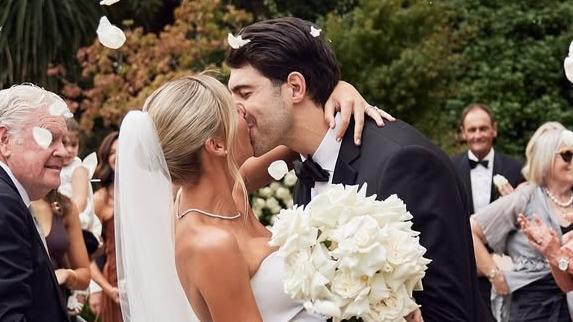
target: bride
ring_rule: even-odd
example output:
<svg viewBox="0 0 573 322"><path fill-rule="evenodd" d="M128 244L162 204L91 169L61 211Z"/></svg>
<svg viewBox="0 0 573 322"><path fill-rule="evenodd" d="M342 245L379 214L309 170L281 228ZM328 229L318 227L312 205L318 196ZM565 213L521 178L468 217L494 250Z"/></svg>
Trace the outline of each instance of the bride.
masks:
<svg viewBox="0 0 573 322"><path fill-rule="evenodd" d="M120 132L116 179L116 234L119 288L124 321L266 321L277 322L296 321L303 322L324 321L325 318L306 312L301 302L294 301L283 292L282 278L283 272L282 261L277 252L267 244L271 234L258 220L249 207L247 190L239 168L253 153L243 107L234 105L228 90L217 80L207 75L186 76L167 83L153 93L146 101L142 111L132 111L125 117ZM274 159L292 156L288 151L275 152ZM172 184L180 186L178 193L173 197ZM268 164L264 156L257 162Z"/></svg>

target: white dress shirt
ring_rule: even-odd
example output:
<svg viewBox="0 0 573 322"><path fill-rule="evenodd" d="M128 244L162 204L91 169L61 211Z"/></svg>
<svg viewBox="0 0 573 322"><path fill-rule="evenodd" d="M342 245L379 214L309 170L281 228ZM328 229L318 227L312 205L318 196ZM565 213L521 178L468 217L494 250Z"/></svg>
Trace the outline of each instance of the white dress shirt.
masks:
<svg viewBox="0 0 573 322"><path fill-rule="evenodd" d="M328 130L314 154L312 155L312 159L324 169L329 172L329 178L328 182L315 182L314 188L311 188L311 198L313 198L320 193L327 189L332 181L333 175L341 146L341 142L336 141L336 126L334 129L330 128ZM336 124L340 123L340 117L338 113L335 118ZM301 155L302 160L305 161L307 157Z"/></svg>
<svg viewBox="0 0 573 322"><path fill-rule="evenodd" d="M0 166L8 175L16 187L19 194L27 208L30 208L31 202L28 194L24 188L21 184L15 177L9 167L4 163L0 160ZM42 241L47 253L49 254L44 234L39 224L36 219L32 213L32 217L39 235L40 235Z"/></svg>
<svg viewBox="0 0 573 322"><path fill-rule="evenodd" d="M493 147L490 151L482 160L487 160L489 164L487 168L480 164L477 165L474 169L470 169L471 186L474 211L475 214L482 208L486 206L490 203L493 173L494 151ZM468 159L475 161L481 161L470 151L468 151Z"/></svg>

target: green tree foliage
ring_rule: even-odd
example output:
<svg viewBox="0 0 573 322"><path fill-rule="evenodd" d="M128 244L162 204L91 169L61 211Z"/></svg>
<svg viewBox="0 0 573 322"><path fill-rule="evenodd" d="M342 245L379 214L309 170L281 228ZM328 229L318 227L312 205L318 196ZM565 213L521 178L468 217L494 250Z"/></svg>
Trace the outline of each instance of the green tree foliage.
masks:
<svg viewBox="0 0 573 322"><path fill-rule="evenodd" d="M342 15L329 14L324 25L327 37L331 40L339 61L343 79L357 86L369 102L377 104L400 118L413 124L439 142L446 140L443 134L446 124L442 120L442 111L446 99L452 95L455 70L461 58L456 52L459 43L458 34L451 26L456 17L455 11L446 5L434 4L424 1L376 0L361 0L350 13Z"/></svg>
<svg viewBox="0 0 573 322"><path fill-rule="evenodd" d="M49 83L47 73L49 65L53 63L57 64L72 61L75 50L88 41L92 41L98 21L98 5L95 1L59 0L0 0L0 62L0 88L27 81L53 88L54 83Z"/></svg>
<svg viewBox="0 0 573 322"><path fill-rule="evenodd" d="M506 0L502 1L486 0L451 0L462 13L458 28L467 32L462 52L464 60L458 71L458 89L455 96L447 102L446 114L450 117L449 123L453 129L456 125L457 117L464 106L472 102L481 102L491 105L498 120L499 135L496 145L499 149L523 157L525 146L533 131L546 121L552 120L561 122L570 128L573 124L573 86L564 78L563 61L567 54L569 45L573 38L573 2L568 0Z"/></svg>
<svg viewBox="0 0 573 322"><path fill-rule="evenodd" d="M163 17L155 14L164 7L172 11L174 0L137 0L121 1L111 6L99 6L99 0L82 1L78 0L0 0L0 70L0 89L22 82L32 82L56 91L58 87L57 74L65 69L67 77L74 78L80 72L75 57L78 48L92 42L96 36L96 29L101 16L108 15L112 23L119 24L124 20L129 19L138 26L143 26L147 29L161 29L164 24Z"/></svg>
<svg viewBox="0 0 573 322"><path fill-rule="evenodd" d="M69 101L72 109L80 119L80 124L88 133L95 129L117 127L123 117L129 110L141 108L146 98L157 88L168 80L183 74L221 67L227 47L226 42L228 32L234 32L250 22L251 16L245 12L223 4L218 0L184 0L175 11L175 21L158 34L146 32L140 27L126 31L127 41L119 50L113 50L104 47L96 40L91 46L80 49L77 56L82 68L83 83L64 82L62 93Z"/></svg>

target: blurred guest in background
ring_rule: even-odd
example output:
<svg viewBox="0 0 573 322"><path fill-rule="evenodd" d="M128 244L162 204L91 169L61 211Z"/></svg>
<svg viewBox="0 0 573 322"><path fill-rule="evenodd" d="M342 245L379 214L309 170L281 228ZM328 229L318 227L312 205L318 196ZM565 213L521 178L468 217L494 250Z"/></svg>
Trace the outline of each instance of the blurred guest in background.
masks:
<svg viewBox="0 0 573 322"><path fill-rule="evenodd" d="M101 180L101 187L94 193L94 205L95 211L101 222L103 227L102 234L104 239L105 259L105 263L102 271L96 262L92 262L91 267L92 277L95 281L102 289L100 312L100 317L103 322L122 322L122 317L119 302L119 291L117 285L116 254L115 249L114 218L114 186L115 166L118 132L112 132L105 137L98 150L98 166L96 170L95 177ZM99 305L92 301L89 305Z"/></svg>
<svg viewBox="0 0 573 322"><path fill-rule="evenodd" d="M573 178L570 168L570 158L561 156L561 151L573 149L573 143L566 139L572 134L556 121L542 125L534 134L526 147L526 163L523 173L528 182L519 186L516 190L485 207L471 217L471 223L478 271L489 278L495 292L501 295L511 295L511 305L506 301L496 313L496 318L504 321L506 316L511 321L570 321L565 294L559 288L543 255L529 243L527 235L519 228L518 215L523 213L526 218L532 218L533 214L538 214L541 222L555 230L558 236L573 228L569 219L561 214L567 211L571 211ZM514 264L510 271L502 272L496 265L486 248L486 244L497 254L508 253Z"/></svg>
<svg viewBox="0 0 573 322"><path fill-rule="evenodd" d="M463 183L470 209L468 215L475 213L501 196L510 192L519 184L524 181L521 171L522 166L519 161L498 151L494 151L493 142L497 135L497 127L492 111L488 106L481 104L472 104L463 109L460 125L461 136L467 145L468 150L452 158L457 174ZM491 285L487 277L478 273L478 285L481 296L484 302L491 309L490 299L491 295ZM494 183L494 178L497 174L503 176L508 181L498 187Z"/></svg>

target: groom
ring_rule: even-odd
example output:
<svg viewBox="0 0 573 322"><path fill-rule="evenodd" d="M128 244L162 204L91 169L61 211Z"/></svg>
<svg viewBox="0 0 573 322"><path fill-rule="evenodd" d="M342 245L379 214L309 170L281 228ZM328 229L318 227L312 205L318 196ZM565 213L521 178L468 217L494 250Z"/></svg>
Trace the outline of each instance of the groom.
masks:
<svg viewBox="0 0 573 322"><path fill-rule="evenodd" d="M413 216L413 229L421 232L420 241L427 250L426 257L433 260L423 281L425 291L415 294L425 322L464 321L483 322L483 305L478 298L476 272L470 229L460 183L448 157L415 129L403 122L392 122L380 129L371 121L365 122L361 146L356 146L352 139L353 123L340 141L336 137L335 132L324 124L323 106L340 77L335 55L323 37L311 30L311 23L291 17L264 21L249 26L240 31L244 44L228 53L227 63L231 68L229 87L236 102L245 106L255 156L259 156L279 145L285 145L300 154L304 162L294 165L301 179L295 190L295 203L307 204L313 196L325 189L329 182L353 185L368 183L367 195L376 194L380 200L394 194L403 199Z"/></svg>

